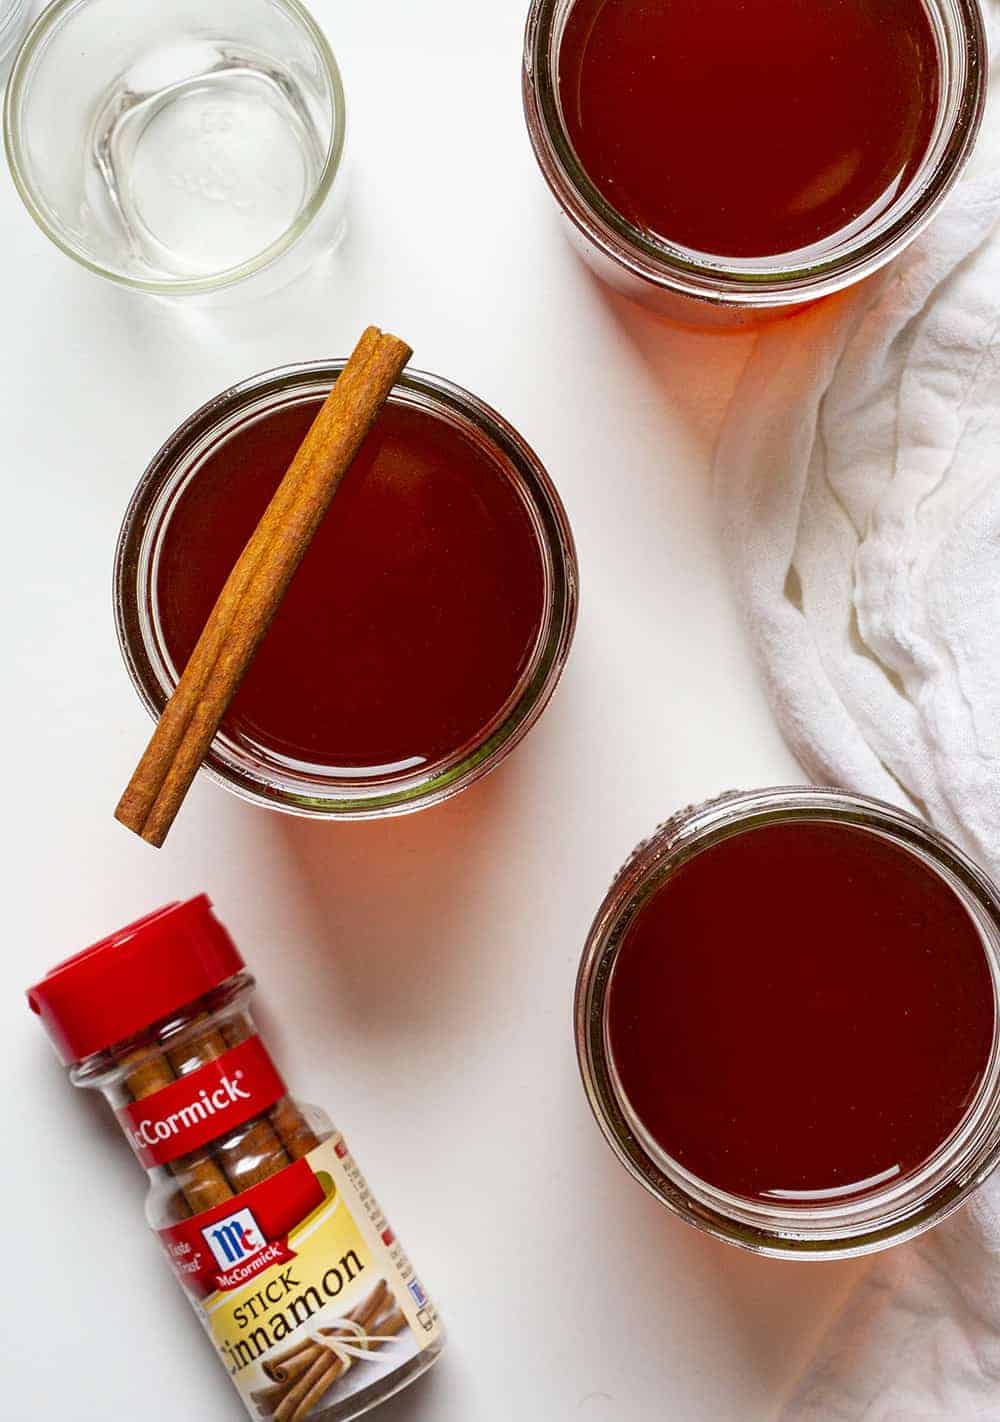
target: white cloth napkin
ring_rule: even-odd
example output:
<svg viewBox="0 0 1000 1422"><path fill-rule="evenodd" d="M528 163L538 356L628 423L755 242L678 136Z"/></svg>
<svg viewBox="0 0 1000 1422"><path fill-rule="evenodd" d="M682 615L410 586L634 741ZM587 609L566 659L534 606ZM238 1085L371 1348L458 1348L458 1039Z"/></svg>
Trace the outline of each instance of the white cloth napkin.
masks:
<svg viewBox="0 0 1000 1422"><path fill-rule="evenodd" d="M923 814L1000 877L1000 232L1000 127L994 112L981 145L976 177L967 178L921 240L894 267L861 289L762 330L727 417L717 454L716 483L725 538L774 710L788 740L810 778L886 798ZM851 1295L781 1414L785 1422L1000 1422L1000 1177L996 1177L958 1217L914 1243L878 1257ZM1000 2L993 0L990 17L995 29Z"/></svg>

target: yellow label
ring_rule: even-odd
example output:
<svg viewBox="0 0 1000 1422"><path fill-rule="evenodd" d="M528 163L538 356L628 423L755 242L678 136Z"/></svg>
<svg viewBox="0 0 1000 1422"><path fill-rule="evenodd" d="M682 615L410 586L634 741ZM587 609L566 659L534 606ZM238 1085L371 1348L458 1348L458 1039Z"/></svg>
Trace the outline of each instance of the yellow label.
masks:
<svg viewBox="0 0 1000 1422"><path fill-rule="evenodd" d="M351 1399L361 1411L367 1391L392 1391L392 1379L420 1353L442 1339L438 1316L340 1136L335 1134L306 1157L322 1189L323 1202L289 1232L287 1239L257 1247L246 1268L277 1256L242 1283L235 1269L224 1277L229 1287L217 1289L196 1305L220 1354L252 1417L272 1417L280 1404L284 1417L297 1419L321 1413ZM240 1220L239 1196L232 1214L213 1231L224 1242L225 1231L244 1228L252 1239L252 1225Z"/></svg>

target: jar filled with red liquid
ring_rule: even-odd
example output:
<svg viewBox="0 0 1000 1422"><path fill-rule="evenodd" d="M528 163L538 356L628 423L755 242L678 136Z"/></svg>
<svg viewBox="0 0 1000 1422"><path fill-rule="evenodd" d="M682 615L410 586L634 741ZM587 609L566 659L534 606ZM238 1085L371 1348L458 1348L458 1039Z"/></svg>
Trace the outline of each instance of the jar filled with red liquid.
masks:
<svg viewBox="0 0 1000 1422"><path fill-rule="evenodd" d="M275 808L322 817L365 818L414 810L444 800L496 766L537 720L555 688L571 644L577 604L577 570L572 536L560 497L535 454L502 418L469 393L434 376L409 371L401 377L338 491L226 715L206 762L208 772L242 797ZM227 391L191 416L155 457L133 497L120 535L115 572L117 626L126 663L146 708L159 716L225 581L344 362L332 361L287 367L257 376Z"/></svg>
<svg viewBox="0 0 1000 1422"><path fill-rule="evenodd" d="M835 1258L868 1253L912 1237L947 1217L1000 1161L1000 894L970 858L920 821L891 806L832 789L788 788L729 795L679 814L636 850L614 883L590 931L575 996L577 1048L585 1087L599 1125L624 1166L659 1200L682 1218L723 1240L774 1257Z"/></svg>
<svg viewBox="0 0 1000 1422"><path fill-rule="evenodd" d="M674 318L697 324L744 324L843 289L877 270L912 242L950 191L970 153L981 121L988 77L985 23L976 0L731 0L533 0L527 26L523 84L528 126L538 162L583 255L603 278L626 294Z"/></svg>

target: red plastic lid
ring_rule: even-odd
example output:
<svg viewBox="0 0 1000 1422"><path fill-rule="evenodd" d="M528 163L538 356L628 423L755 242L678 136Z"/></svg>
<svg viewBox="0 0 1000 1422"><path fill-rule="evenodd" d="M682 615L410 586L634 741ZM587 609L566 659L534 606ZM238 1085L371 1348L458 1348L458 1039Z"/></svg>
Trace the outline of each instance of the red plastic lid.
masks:
<svg viewBox="0 0 1000 1422"><path fill-rule="evenodd" d="M214 915L209 898L203 894L185 902L170 904L131 924L58 965L26 993L30 1007L38 1014L64 1062L70 1064L122 1041L210 991L244 968L244 961L225 928Z"/></svg>

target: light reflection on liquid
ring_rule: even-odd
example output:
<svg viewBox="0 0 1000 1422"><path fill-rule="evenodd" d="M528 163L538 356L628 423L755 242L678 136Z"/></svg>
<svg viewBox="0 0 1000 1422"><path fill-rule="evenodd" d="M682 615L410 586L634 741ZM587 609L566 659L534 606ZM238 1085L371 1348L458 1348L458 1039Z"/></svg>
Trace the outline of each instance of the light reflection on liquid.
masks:
<svg viewBox="0 0 1000 1422"><path fill-rule="evenodd" d="M900 1165L896 1164L886 1170L857 1182L850 1183L845 1185L813 1190L791 1190L773 1189L761 1191L762 1197L805 1203L819 1203L853 1197L887 1184L902 1173Z"/></svg>

